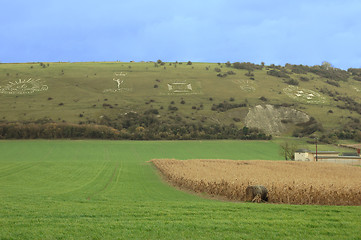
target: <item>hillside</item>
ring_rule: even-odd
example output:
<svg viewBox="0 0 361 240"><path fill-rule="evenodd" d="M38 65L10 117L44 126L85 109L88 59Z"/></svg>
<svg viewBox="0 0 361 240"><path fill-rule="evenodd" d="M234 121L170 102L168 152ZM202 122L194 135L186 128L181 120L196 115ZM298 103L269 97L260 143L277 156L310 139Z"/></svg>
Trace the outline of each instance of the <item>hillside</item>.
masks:
<svg viewBox="0 0 361 240"><path fill-rule="evenodd" d="M325 135L325 139L340 138L361 138L360 116L361 112L361 69L342 70L323 65L310 67L301 65L271 66L257 65L249 63L165 63L159 62L135 62L45 63L0 64L0 119L2 123L17 122L96 124L110 126L120 131L137 131L143 133L154 126L197 125L199 133L202 126L230 127L225 132L237 129L248 132L251 127L263 128L264 121L257 125L254 120L250 122L245 119L252 119L249 115L255 107L268 109L267 113L257 113L253 119L264 119L279 123L280 127L275 130L266 130L266 134L303 136L312 134L316 131L318 135ZM300 115L304 120L299 123ZM183 131L190 131L189 127ZM190 132L188 138L192 138Z"/></svg>

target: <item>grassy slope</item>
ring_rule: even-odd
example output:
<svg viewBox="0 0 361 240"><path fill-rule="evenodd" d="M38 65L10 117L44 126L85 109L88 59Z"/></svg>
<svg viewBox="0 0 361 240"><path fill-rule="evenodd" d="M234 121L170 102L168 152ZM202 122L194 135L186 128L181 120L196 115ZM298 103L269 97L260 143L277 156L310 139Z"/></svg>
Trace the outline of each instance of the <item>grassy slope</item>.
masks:
<svg viewBox="0 0 361 240"><path fill-rule="evenodd" d="M297 206L222 202L205 199L178 191L161 181L155 170L147 161L153 158L175 158L179 159L200 158L244 159L279 159L277 144L269 142L215 141L149 142L109 141L0 141L0 155L0 238L21 239L118 239L261 239L357 239L361 234L360 223L361 207L319 206Z"/></svg>
<svg viewBox="0 0 361 240"><path fill-rule="evenodd" d="M337 102L332 102L328 96L324 96L326 100L324 104L309 104L297 101L287 96L282 90L288 86L279 78L266 75L266 69L254 71L255 82L244 75L248 71L226 68L223 63L222 73L232 69L236 74L221 78L217 77L214 68L221 66L210 63L195 63L191 66L184 64L177 64L176 68L168 63L164 66L154 67L154 63L123 63L113 62L111 63L50 63L49 67L43 68L38 64L0 64L0 86L4 87L9 81L32 78L36 79L40 78L49 87L48 91L38 92L28 95L12 95L0 94L0 120L16 121L21 120L34 120L45 117L49 117L56 121L62 121L75 122L91 120L98 120L101 115L114 115L132 110L141 111L151 108L165 107L160 112L160 118L167 119L171 114L167 109L171 101L175 101L175 105L180 109L176 113L190 121L199 121L205 115L210 122L234 123L242 127L242 122L236 123L232 121L234 117L240 118L244 117L248 109L244 108L233 109L224 113L217 113L210 110L213 103L219 103L231 97L235 98L235 103L242 103L247 100L251 106L262 103L259 98L264 95L272 104L283 103L296 103L296 108L301 109L313 116L327 128L333 128L350 121L345 117L352 116L359 119L359 114L336 108ZM309 73L307 77L314 80L307 82L300 81L300 87L316 91L324 87L338 92L344 96L350 96L360 103L361 97L357 90L361 90L361 83L350 79L347 83L341 82L341 87L339 88L326 84L326 80ZM167 83L177 82L184 81L192 84L194 94L169 94ZM105 89L116 89L116 82L112 81L115 72L127 72L124 85L129 91L114 93L103 93ZM241 89L242 81L249 81L256 91L245 91ZM114 109L103 109L103 103L114 105ZM203 110L193 110L192 106L200 107L200 103L204 105ZM293 79L299 79L301 75L293 74ZM154 103L146 104L151 99L156 101ZM179 104L183 97L185 104ZM328 110L333 110L334 114L329 114ZM153 88L156 83L159 88ZM47 100L50 96L54 100ZM81 113L85 117L78 117ZM64 103L63 107L58 105ZM212 97L213 101L208 100Z"/></svg>

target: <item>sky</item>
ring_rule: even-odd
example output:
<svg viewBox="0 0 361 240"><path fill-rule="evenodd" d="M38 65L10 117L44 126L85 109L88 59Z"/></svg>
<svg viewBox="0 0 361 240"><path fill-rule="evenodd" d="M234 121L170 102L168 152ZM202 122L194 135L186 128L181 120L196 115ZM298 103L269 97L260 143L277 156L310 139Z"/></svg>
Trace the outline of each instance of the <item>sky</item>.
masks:
<svg viewBox="0 0 361 240"><path fill-rule="evenodd" d="M231 0L127 0L47 0L0 0L0 63L23 62L59 62L112 61L155 61L159 59L163 61L222 62L246 62L282 65L287 64L320 65L324 61L330 62L333 66L343 69L352 68L361 68L361 0L355 0Z"/></svg>

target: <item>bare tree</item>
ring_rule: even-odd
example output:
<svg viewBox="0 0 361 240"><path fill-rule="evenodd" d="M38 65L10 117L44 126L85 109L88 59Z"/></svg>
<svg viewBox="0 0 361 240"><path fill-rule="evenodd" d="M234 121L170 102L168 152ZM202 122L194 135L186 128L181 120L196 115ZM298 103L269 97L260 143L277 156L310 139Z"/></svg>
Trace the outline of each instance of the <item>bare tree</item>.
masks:
<svg viewBox="0 0 361 240"><path fill-rule="evenodd" d="M285 160L294 160L294 156L296 149L297 151L298 146L296 144L287 142L283 142L280 146L280 155L284 156Z"/></svg>

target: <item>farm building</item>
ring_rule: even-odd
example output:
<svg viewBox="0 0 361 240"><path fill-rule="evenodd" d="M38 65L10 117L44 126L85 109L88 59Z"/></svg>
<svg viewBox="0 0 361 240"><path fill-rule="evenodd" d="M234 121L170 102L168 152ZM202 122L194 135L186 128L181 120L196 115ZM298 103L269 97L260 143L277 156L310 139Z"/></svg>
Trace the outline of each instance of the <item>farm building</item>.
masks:
<svg viewBox="0 0 361 240"><path fill-rule="evenodd" d="M319 151L316 153L315 151L311 151L307 149L300 149L295 152L295 161L309 161L328 162L341 163L355 165L361 165L361 156L359 152L357 153L342 153L342 155L341 156L339 152L333 151Z"/></svg>

